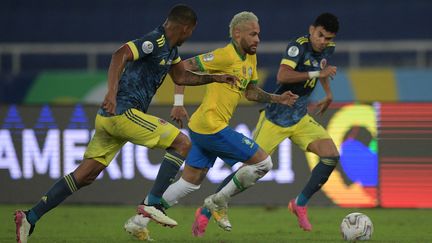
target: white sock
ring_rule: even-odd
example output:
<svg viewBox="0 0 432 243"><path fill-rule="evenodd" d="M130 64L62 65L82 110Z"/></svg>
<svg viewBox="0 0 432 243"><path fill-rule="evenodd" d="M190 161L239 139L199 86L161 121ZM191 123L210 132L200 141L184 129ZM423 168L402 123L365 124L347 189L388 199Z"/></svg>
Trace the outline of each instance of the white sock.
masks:
<svg viewBox="0 0 432 243"><path fill-rule="evenodd" d="M174 183L170 185L163 195L163 199L167 202L170 207L178 203L178 200L182 198L192 192L199 189L201 185L196 185L186 181L182 178L179 179L179 180Z"/></svg>
<svg viewBox="0 0 432 243"><path fill-rule="evenodd" d="M140 214L136 214L133 219L133 222L141 227L147 227L147 226L151 219Z"/></svg>
<svg viewBox="0 0 432 243"><path fill-rule="evenodd" d="M272 167L272 162L270 156L258 163L241 167L234 176L233 179L228 182L228 184L223 187L219 192L215 194L214 198L214 202L220 205L227 204L232 196L237 194L254 185L256 181L263 177Z"/></svg>
<svg viewBox="0 0 432 243"><path fill-rule="evenodd" d="M219 192L215 194L214 200L216 204L218 204L222 205L227 203L232 195L234 195L240 192L242 191L236 186L236 185L233 180L230 180Z"/></svg>

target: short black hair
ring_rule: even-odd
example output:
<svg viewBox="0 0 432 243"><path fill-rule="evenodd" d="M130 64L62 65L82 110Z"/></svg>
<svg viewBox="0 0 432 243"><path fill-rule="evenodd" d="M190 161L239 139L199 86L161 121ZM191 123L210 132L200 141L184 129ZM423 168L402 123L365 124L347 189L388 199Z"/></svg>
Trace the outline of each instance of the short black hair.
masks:
<svg viewBox="0 0 432 243"><path fill-rule="evenodd" d="M188 6L183 4L178 4L173 7L170 11L168 15L168 21L171 21L186 25L195 25L197 22L197 16L194 10Z"/></svg>
<svg viewBox="0 0 432 243"><path fill-rule="evenodd" d="M327 31L333 33L337 33L339 29L339 23L338 18L334 15L330 13L323 13L317 17L313 25L314 26L316 27L321 26Z"/></svg>

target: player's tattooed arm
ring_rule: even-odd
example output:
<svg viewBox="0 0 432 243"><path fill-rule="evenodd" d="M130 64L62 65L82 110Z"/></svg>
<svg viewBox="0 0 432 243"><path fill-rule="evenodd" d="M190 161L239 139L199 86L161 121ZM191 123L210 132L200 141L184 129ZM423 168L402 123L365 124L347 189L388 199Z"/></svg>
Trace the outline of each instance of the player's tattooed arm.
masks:
<svg viewBox="0 0 432 243"><path fill-rule="evenodd" d="M299 96L295 94L294 95L291 91L287 91L280 95L276 94L273 94L266 92L260 88L255 84L250 83L246 88L246 90L245 95L247 99L251 101L255 101L261 103L278 103L286 105L291 106L295 103Z"/></svg>
<svg viewBox="0 0 432 243"><path fill-rule="evenodd" d="M250 82L247 87L245 92L245 96L248 100L253 101L255 101L261 103L272 103L275 99L276 98L271 96L276 96L266 92L260 88L255 84L251 84Z"/></svg>
<svg viewBox="0 0 432 243"><path fill-rule="evenodd" d="M196 72L201 70L200 69L199 65L194 57L187 59L184 61L184 67L187 71L188 70Z"/></svg>
<svg viewBox="0 0 432 243"><path fill-rule="evenodd" d="M175 84L180 85L193 86L202 85L214 82L223 83L227 83L232 85L236 85L239 79L235 76L227 74L211 74L201 73L197 72L198 68L196 68L197 65L195 61L187 62L183 61L177 64L176 64L171 67L170 74ZM190 66L192 70L188 69L187 66Z"/></svg>

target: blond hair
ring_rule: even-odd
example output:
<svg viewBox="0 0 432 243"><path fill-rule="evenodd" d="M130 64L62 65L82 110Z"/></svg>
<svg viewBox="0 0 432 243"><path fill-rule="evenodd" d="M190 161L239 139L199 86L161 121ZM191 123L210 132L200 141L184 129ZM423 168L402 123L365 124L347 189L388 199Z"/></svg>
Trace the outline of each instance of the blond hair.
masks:
<svg viewBox="0 0 432 243"><path fill-rule="evenodd" d="M231 38L233 37L233 33L234 29L238 27L240 25L242 25L247 22L254 21L258 22L258 18L255 14L251 12L244 11L235 15L232 19L229 25L229 34Z"/></svg>

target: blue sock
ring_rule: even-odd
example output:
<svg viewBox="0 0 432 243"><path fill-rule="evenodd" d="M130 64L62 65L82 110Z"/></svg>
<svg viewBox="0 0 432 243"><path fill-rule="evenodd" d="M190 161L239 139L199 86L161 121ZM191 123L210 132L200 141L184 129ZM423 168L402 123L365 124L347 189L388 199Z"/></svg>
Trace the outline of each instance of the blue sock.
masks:
<svg viewBox="0 0 432 243"><path fill-rule="evenodd" d="M314 193L316 192L323 186L334 169L336 165L339 160L339 157L321 157L319 163L315 166L313 170L310 178L308 182L302 191L297 197L296 204L300 206L305 206Z"/></svg>
<svg viewBox="0 0 432 243"><path fill-rule="evenodd" d="M210 210L204 207L202 207L201 212L201 214L205 215L209 220L211 218L211 214Z"/></svg>
<svg viewBox="0 0 432 243"><path fill-rule="evenodd" d="M156 179L152 188L148 196L148 205L160 204L162 196L171 183L173 183L178 172L185 158L174 151L170 149L165 155L157 175Z"/></svg>
<svg viewBox="0 0 432 243"><path fill-rule="evenodd" d="M34 207L30 209L27 215L29 223L33 225L46 213L58 205L74 192L78 190L80 187L77 183L72 173L70 173L55 183L49 190Z"/></svg>
<svg viewBox="0 0 432 243"><path fill-rule="evenodd" d="M297 197L296 200L296 204L299 206L305 206L307 203L309 199L310 198L306 198L301 192Z"/></svg>
<svg viewBox="0 0 432 243"><path fill-rule="evenodd" d="M37 216L35 212L33 210L29 210L26 216L27 219L29 223L33 225L39 220L39 216Z"/></svg>

